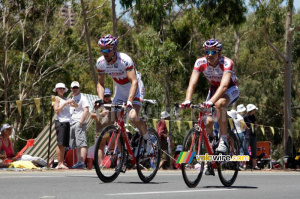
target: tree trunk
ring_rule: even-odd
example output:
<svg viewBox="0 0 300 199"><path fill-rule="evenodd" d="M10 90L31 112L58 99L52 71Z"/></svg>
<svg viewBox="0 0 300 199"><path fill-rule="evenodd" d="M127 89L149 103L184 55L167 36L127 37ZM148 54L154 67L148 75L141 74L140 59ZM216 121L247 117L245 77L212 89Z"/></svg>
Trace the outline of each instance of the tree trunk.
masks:
<svg viewBox="0 0 300 199"><path fill-rule="evenodd" d="M82 12L83 18L84 20L85 32L88 48L89 62L91 69L94 81L96 91L97 93L97 80L98 82L96 72L94 67L94 63L92 53L90 38L88 26L87 24L86 13L84 2L84 0L81 0Z"/></svg>
<svg viewBox="0 0 300 199"><path fill-rule="evenodd" d="M286 57L286 61L284 65L284 155L287 156L292 157L292 152L293 144L291 139L289 139L289 136L291 136L292 130L292 126L291 99L291 72L292 50L292 34L291 30L292 26L292 17L293 1L289 0L288 9L286 19L286 41L285 45Z"/></svg>
<svg viewBox="0 0 300 199"><path fill-rule="evenodd" d="M116 13L115 6L116 8L115 1L116 0L112 0L112 15L113 29L113 36L118 37L117 32L117 22Z"/></svg>
<svg viewBox="0 0 300 199"><path fill-rule="evenodd" d="M240 40L240 36L238 32L238 31L235 30L234 32L235 42L235 50L234 65L234 71L236 75L237 77L238 75L238 55ZM233 105L233 109L235 109L236 111L237 103L238 102L234 102Z"/></svg>

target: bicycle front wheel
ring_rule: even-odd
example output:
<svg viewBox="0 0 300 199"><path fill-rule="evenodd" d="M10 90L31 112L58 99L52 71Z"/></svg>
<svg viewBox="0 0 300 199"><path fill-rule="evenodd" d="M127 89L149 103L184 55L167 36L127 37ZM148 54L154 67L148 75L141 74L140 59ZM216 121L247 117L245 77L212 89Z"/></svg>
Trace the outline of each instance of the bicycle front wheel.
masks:
<svg viewBox="0 0 300 199"><path fill-rule="evenodd" d="M196 187L199 183L201 179L203 173L205 161L199 161L198 163L196 156L199 155L204 155L205 151L205 145L202 136L200 138L200 132L193 128L192 128L185 137L183 145L183 151L186 152L195 152L195 154L192 160L187 163L182 163L181 165L182 173L184 181L188 187L192 188Z"/></svg>
<svg viewBox="0 0 300 199"><path fill-rule="evenodd" d="M106 127L101 133L97 141L95 146L94 157L94 166L97 174L100 180L106 183L114 181L118 176L121 170L124 160L125 152L125 148L123 140L121 133L116 126L112 125Z"/></svg>
<svg viewBox="0 0 300 199"><path fill-rule="evenodd" d="M234 183L237 177L239 169L239 163L241 162L235 161L221 161L220 163L219 161L218 171L218 175L221 182L224 186L229 187ZM228 140L228 145L227 154L225 155L230 155L231 159L233 155L239 155L239 143L235 135L232 131L228 131L230 132L228 133L230 137Z"/></svg>
<svg viewBox="0 0 300 199"><path fill-rule="evenodd" d="M150 154L145 154L146 142L142 137L140 139L138 153L136 161L137 165L137 171L140 178L143 182L148 183L154 178L159 168L161 153L161 149L160 140L156 131L155 130L150 128L147 131L150 135L152 143L152 148L149 153Z"/></svg>

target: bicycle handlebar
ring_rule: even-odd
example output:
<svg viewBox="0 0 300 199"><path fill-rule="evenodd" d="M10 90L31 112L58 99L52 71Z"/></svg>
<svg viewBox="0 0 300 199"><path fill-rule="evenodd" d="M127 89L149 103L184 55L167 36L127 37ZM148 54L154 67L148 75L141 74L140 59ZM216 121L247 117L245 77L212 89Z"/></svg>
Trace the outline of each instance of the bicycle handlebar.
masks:
<svg viewBox="0 0 300 199"><path fill-rule="evenodd" d="M212 115L216 108L215 107L215 106L210 107L212 108L206 108L201 105L203 104L190 104L192 105L188 108L194 109L196 109L203 113L211 113L211 115ZM179 119L178 109L188 109L186 108L184 108L180 105L182 104L175 103L174 106L174 108L173 112L176 118Z"/></svg>
<svg viewBox="0 0 300 199"><path fill-rule="evenodd" d="M99 103L99 107L104 106L102 107L109 108L121 109L125 110L126 108L126 102L121 103L123 104L111 104ZM153 105L157 104L157 101L154 99L144 99L145 106L144 107L144 113L147 114L147 108L149 105ZM97 116L100 117L100 115L98 111L96 111ZM95 106L94 109L95 111Z"/></svg>

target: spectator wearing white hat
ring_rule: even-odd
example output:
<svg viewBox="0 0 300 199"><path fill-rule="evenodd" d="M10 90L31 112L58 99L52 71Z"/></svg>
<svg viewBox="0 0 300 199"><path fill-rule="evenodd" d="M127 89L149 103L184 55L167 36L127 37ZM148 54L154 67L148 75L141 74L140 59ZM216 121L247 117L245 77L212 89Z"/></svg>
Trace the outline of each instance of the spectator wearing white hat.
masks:
<svg viewBox="0 0 300 199"><path fill-rule="evenodd" d="M159 169L163 169L161 168L166 164L168 156L168 133L169 135L168 129L166 125L165 119L166 120L170 120L170 115L167 111L163 111L162 113L161 111L161 119L157 125L156 129L158 133L161 143L161 151L162 149L161 155L161 159L159 167Z"/></svg>
<svg viewBox="0 0 300 199"><path fill-rule="evenodd" d="M227 111L227 113L233 120L235 127L234 132L235 132L239 142L240 146L240 155L248 154L247 151L247 149L243 147L243 145L245 137L245 132L248 127L247 126L245 123L244 119L236 110L232 109L231 111ZM242 169L246 166L246 162L242 162L242 167L244 167L240 169ZM242 112L244 111L239 110Z"/></svg>
<svg viewBox="0 0 300 199"><path fill-rule="evenodd" d="M243 116L246 111L246 109L244 105L244 104L239 104L237 107L237 113L242 116L242 114Z"/></svg>
<svg viewBox="0 0 300 199"><path fill-rule="evenodd" d="M251 124L254 125L252 124L256 125L257 124L255 114L258 109L255 105L251 104L249 104L245 107L247 107L247 114L244 115L244 121L245 121L248 128L246 131L245 136L244 144L244 148L248 149L248 148L250 144L251 149L251 153L252 163L253 169L260 169L257 167L256 158L256 150L257 140L256 133L254 127L252 130Z"/></svg>
<svg viewBox="0 0 300 199"><path fill-rule="evenodd" d="M67 167L63 164L65 151L65 147L69 146L70 126L70 122L71 118L70 113L70 105L75 107L75 101L72 99L68 99L64 97L64 95L68 90L65 85L64 83L57 83L54 89L53 90L56 94L55 98L55 102L53 106L54 110L56 114L55 122L55 126L57 137L57 143L56 154L58 162L57 170L58 169L68 169L68 167Z"/></svg>
<svg viewBox="0 0 300 199"><path fill-rule="evenodd" d="M78 162L74 165L71 167L74 169L86 169L85 160L87 152L87 146L86 129L87 127L86 120L88 116L89 112L89 103L86 97L80 93L80 85L78 81L73 81L71 84L71 89L73 96L72 98L75 102L76 106L70 108L71 119L70 136L70 147L73 149L77 148L77 158Z"/></svg>
<svg viewBox="0 0 300 199"><path fill-rule="evenodd" d="M12 144L9 137L11 136L12 132L12 126L8 124L4 124L1 128L0 141L0 168L4 167L8 167L8 164L5 163L5 159L9 159L13 161L15 161L16 160Z"/></svg>

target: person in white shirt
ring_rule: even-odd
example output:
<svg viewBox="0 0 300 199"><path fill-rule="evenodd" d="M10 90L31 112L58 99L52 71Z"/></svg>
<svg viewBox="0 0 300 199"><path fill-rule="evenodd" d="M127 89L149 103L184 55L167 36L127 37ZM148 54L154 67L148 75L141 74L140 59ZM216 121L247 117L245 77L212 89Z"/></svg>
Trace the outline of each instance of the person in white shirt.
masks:
<svg viewBox="0 0 300 199"><path fill-rule="evenodd" d="M88 101L86 97L80 93L80 87L79 82L75 81L74 80L71 84L71 88L73 96L73 100L75 101L76 105L75 107L70 107L71 121L70 142L70 148L75 149L73 148L77 148L77 158L78 162L74 165L71 167L74 169L86 169L85 160L87 152L87 148L86 127L87 127L86 120L89 113L89 105Z"/></svg>
<svg viewBox="0 0 300 199"><path fill-rule="evenodd" d="M56 154L58 162L58 166L55 168L60 169L69 169L63 163L65 151L65 147L69 146L70 123L70 105L74 107L74 100L65 98L64 95L68 90L65 85L64 83L57 83L54 89L53 88L53 92L56 92L55 101L53 107L56 114L55 123L55 127L57 138L57 143Z"/></svg>
<svg viewBox="0 0 300 199"><path fill-rule="evenodd" d="M227 113L233 120L235 127L235 132L240 145L240 155L243 155L247 153L243 150L247 150L245 149L243 149L244 134L245 130L247 129L247 125L246 125L243 117L239 114L238 114L236 110L232 109L231 111L227 111Z"/></svg>

